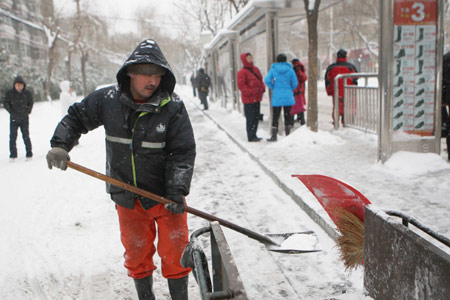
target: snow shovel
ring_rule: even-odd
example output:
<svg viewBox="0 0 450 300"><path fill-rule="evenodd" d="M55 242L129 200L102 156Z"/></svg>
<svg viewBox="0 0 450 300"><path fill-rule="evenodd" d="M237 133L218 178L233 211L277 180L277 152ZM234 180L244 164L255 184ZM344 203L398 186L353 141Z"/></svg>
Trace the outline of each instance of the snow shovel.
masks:
<svg viewBox="0 0 450 300"><path fill-rule="evenodd" d="M188 206L184 206L184 211L210 221L216 221L223 226L243 234L250 238L258 241L265 245L269 251L293 254L302 253L317 252L322 250L317 248L318 241L313 231L287 233L281 234L273 234L263 235L225 220ZM140 196L145 197L160 203L165 204L174 203L173 201L113 178L82 166L68 160L67 165L68 167L96 178L104 181Z"/></svg>
<svg viewBox="0 0 450 300"><path fill-rule="evenodd" d="M313 194L324 208L332 220L336 225L341 235L337 238L337 242L340 252L340 258L344 263L346 270L355 269L364 262L364 208L371 203L364 195L354 188L347 184L331 177L320 175L292 175L300 180Z"/></svg>

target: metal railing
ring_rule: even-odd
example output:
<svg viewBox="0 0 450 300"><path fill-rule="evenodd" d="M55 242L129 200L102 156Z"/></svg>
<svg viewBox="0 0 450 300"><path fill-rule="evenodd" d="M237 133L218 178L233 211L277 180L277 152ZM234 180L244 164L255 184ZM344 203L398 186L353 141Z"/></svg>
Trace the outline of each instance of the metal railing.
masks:
<svg viewBox="0 0 450 300"><path fill-rule="evenodd" d="M211 233L211 253L213 280L212 285L208 267L208 263L205 255L201 247L193 247L190 253L192 255L193 267L193 274L198 284L202 300L225 299L248 300L248 298L228 244L219 223L217 222L212 222L209 227L205 227L195 231L191 235L191 242L206 233Z"/></svg>
<svg viewBox="0 0 450 300"><path fill-rule="evenodd" d="M411 224L421 230L435 239L449 247L450 247L450 239L434 231L428 227L422 224L415 219L401 212L392 210L387 210L389 211L385 211L385 213L391 216L395 216L401 218L402 220L402 224L408 228L408 224Z"/></svg>
<svg viewBox="0 0 450 300"><path fill-rule="evenodd" d="M339 81L341 78L344 82L344 113L343 117L344 121L344 127L351 127L366 132L373 133L377 133L378 127L380 106L378 85L374 86L369 86L369 78L377 78L379 74L373 73L353 73L351 74L341 74L335 77L334 88L334 128L336 131L339 127ZM364 85L347 85L347 78L358 78L359 80L364 79Z"/></svg>

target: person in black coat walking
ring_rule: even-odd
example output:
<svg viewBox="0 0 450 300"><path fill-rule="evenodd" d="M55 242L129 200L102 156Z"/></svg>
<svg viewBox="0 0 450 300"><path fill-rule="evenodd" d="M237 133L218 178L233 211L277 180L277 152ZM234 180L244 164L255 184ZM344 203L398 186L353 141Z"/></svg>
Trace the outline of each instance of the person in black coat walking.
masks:
<svg viewBox="0 0 450 300"><path fill-rule="evenodd" d="M10 158L13 162L17 157L17 149L16 144L18 127L21 130L26 150L26 156L29 160L33 155L31 141L29 135L29 114L31 113L33 106L33 97L31 92L26 89L26 84L21 76L17 76L14 80L13 87L5 93L3 101L4 107L10 115Z"/></svg>
<svg viewBox="0 0 450 300"><path fill-rule="evenodd" d="M449 114L447 110L450 104L450 51L444 55L443 60L443 76L441 105L442 111L442 137L446 137L448 157L450 161L450 119Z"/></svg>
<svg viewBox="0 0 450 300"><path fill-rule="evenodd" d="M191 85L193 89L193 96L196 97L196 80L194 72L193 72L190 78Z"/></svg>
<svg viewBox="0 0 450 300"><path fill-rule="evenodd" d="M155 41L150 39L141 42L117 73L118 84L95 91L80 102L74 104L68 109L68 113L58 125L51 140L52 149L47 153L47 160L50 170L53 166L65 170L70 159L68 153L82 134L101 126L105 128L107 175L114 178L172 200L174 203L164 205L147 198L141 197L113 185L107 185L107 191L116 205L119 221L122 243L125 249L125 266L128 270L128 275L134 279L139 299L155 299L152 289L153 279L152 275L156 267L153 261L153 256L157 249L161 260L161 273L168 281L169 289L172 299L183 300L188 298L188 275L191 268L184 268L180 263L182 253L188 242L187 214L184 212L185 196L189 193L196 153L193 131L186 108L180 98L173 92L176 84L175 77L165 57ZM158 239L157 248L153 245L157 235Z"/></svg>
<svg viewBox="0 0 450 300"><path fill-rule="evenodd" d="M210 82L210 77L206 74L204 69L200 68L198 72L198 74L195 81L197 86L198 91L198 95L204 107L203 110L208 110L208 104L207 97L209 92Z"/></svg>

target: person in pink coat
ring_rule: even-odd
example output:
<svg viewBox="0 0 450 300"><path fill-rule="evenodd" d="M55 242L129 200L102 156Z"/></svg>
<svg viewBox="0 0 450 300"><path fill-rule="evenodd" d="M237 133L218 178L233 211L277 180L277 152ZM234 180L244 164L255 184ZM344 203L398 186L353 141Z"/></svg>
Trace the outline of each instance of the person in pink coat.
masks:
<svg viewBox="0 0 450 300"><path fill-rule="evenodd" d="M293 115L297 115L297 121L299 121L301 126L305 124L305 119L304 112L306 111L305 107L306 103L305 92L305 83L307 79L307 75L306 74L304 65L296 58L292 59L292 64L298 80L298 87L294 90L295 104L292 106L290 114Z"/></svg>
<svg viewBox="0 0 450 300"><path fill-rule="evenodd" d="M265 90L265 86L263 82L263 78L259 69L253 65L253 58L251 53L242 53L240 57L242 62L243 66L237 73L237 84L241 94L242 101L244 105L244 111L246 119L246 126L248 141L251 142L258 142L262 139L257 136L258 122L260 118L260 104Z"/></svg>

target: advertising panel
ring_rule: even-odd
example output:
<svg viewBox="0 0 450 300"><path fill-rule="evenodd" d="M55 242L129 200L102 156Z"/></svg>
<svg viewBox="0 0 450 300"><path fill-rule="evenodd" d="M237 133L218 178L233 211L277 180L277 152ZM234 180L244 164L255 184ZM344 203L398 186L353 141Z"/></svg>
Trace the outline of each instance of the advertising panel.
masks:
<svg viewBox="0 0 450 300"><path fill-rule="evenodd" d="M393 72L392 80L393 92L392 111L394 138L403 138L415 135L419 137L426 136L433 136L435 128L436 63L437 33L437 0L394 0L394 15Z"/></svg>

